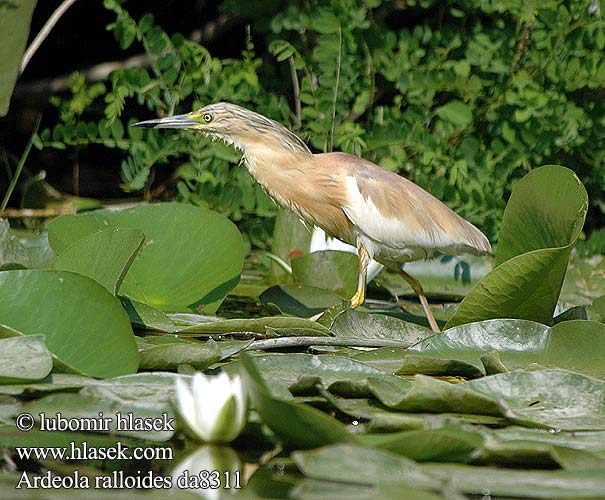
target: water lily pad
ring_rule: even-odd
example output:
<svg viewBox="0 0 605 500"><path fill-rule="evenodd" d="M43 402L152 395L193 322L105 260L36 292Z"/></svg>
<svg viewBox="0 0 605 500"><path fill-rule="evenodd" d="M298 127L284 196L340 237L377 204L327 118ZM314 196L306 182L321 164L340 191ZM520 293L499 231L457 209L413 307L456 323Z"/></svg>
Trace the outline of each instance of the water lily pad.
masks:
<svg viewBox="0 0 605 500"><path fill-rule="evenodd" d="M225 341L218 343L211 339L205 342L193 340L185 340L172 335L166 335L159 337L152 337L143 339L137 338L141 358L140 369L147 370L175 370L181 365L187 364L198 370L204 370L213 364L234 354L248 346L253 341Z"/></svg>
<svg viewBox="0 0 605 500"><path fill-rule="evenodd" d="M193 336L230 333L239 332L266 333L268 327L275 330L286 329L304 329L308 331L313 331L318 336L325 336L330 335L329 329L322 325L316 322L301 318L275 316L277 317L272 317L245 319L211 320L204 323L183 327L178 329L179 335L184 336L188 335Z"/></svg>
<svg viewBox="0 0 605 500"><path fill-rule="evenodd" d="M119 301L104 288L92 279L66 271L21 270L0 272L0 289L5 290L0 306L0 322L28 335L41 333L46 335L46 345L61 365L66 366L82 374L98 377L108 377L135 372L138 367L139 358L130 322Z"/></svg>
<svg viewBox="0 0 605 500"><path fill-rule="evenodd" d="M362 444L389 451L409 458L416 461L453 462L469 461L472 457L474 451L484 444L484 436L479 432L450 426L442 428L412 431L389 434L374 434L360 436L359 440Z"/></svg>
<svg viewBox="0 0 605 500"><path fill-rule="evenodd" d="M436 479L446 482L453 488L467 494L475 494L484 495L487 491L490 496L501 497L558 499L601 498L605 489L605 477L602 471L537 471L513 470L465 465L434 464L421 466L423 471Z"/></svg>
<svg viewBox="0 0 605 500"><path fill-rule="evenodd" d="M354 441L354 436L347 431L344 425L326 414L308 405L284 400L272 394L265 382L256 364L256 360L249 355L243 354L241 358L241 373L244 378L246 390L255 409L263 421L282 442L285 447L297 449L313 448L333 443Z"/></svg>
<svg viewBox="0 0 605 500"><path fill-rule="evenodd" d="M507 420L501 417L471 414L453 413L404 413L396 410L390 409L374 399L365 399L359 398L351 399L334 397L329 401L340 411L356 419L365 419L369 421L364 425L369 432L380 432L389 433L414 430L421 430L429 428L439 428L446 425L459 424L473 424L495 426L501 426L506 424Z"/></svg>
<svg viewBox="0 0 605 500"><path fill-rule="evenodd" d="M461 303L456 313L447 323L446 328L476 321L495 318L516 318L548 323L552 321L553 313L559 297L571 250L575 244L585 220L588 203L587 191L573 171L557 165L549 165L531 171L516 185L505 210L494 269L473 288Z"/></svg>
<svg viewBox="0 0 605 500"><path fill-rule="evenodd" d="M127 313L132 324L135 328L159 331L169 333L175 333L178 328L169 316L163 312L147 304L139 302L127 297L122 296L120 299Z"/></svg>
<svg viewBox="0 0 605 500"><path fill-rule="evenodd" d="M144 240L144 233L138 229L112 228L107 230L96 232L79 239L63 250L54 262L53 269L71 271L91 278L103 286L111 293L116 295L134 259L140 250Z"/></svg>
<svg viewBox="0 0 605 500"><path fill-rule="evenodd" d="M18 269L31 267L31 261L27 251L18 238L11 233L8 221L0 218L0 270L14 269Z"/></svg>
<svg viewBox="0 0 605 500"><path fill-rule="evenodd" d="M413 352L419 356L426 356L457 360L472 364L478 368L482 366L481 356L493 350L497 351L500 361L508 368L524 368L533 363L549 367L557 367L581 372L598 377L605 376L605 325L596 322L577 320L560 323L551 328L539 323L523 320L501 319L490 320L462 325L447 330L441 334L432 336L411 347L407 352Z"/></svg>
<svg viewBox="0 0 605 500"><path fill-rule="evenodd" d="M409 484L419 488L440 489L442 483L424 472L414 461L388 451L349 443L343 443L314 450L306 451L299 451L292 453L292 457L297 467L308 477L346 483L353 482L358 484L397 483L402 485Z"/></svg>
<svg viewBox="0 0 605 500"><path fill-rule="evenodd" d="M530 372L513 372L495 375L460 384L467 389L499 402L503 407L505 416L521 425L567 430L605 430L605 382L572 372L557 370L542 370Z"/></svg>
<svg viewBox="0 0 605 500"><path fill-rule="evenodd" d="M316 382L331 390L347 395L362 396L371 394L368 388L368 377L376 378L397 379L397 377L386 374L377 369L360 362L345 357L291 353L286 354L273 353L253 356L255 365L267 383L272 386L280 386L294 391L297 384L302 380L310 380L313 387ZM302 390L308 390L305 386Z"/></svg>
<svg viewBox="0 0 605 500"><path fill-rule="evenodd" d="M353 359L375 367L389 373L400 375L409 375L420 374L438 376L443 376L447 375L471 378L477 377L483 375L482 371L474 365L457 359L433 357L426 355L418 355L410 352L409 350L395 347L385 347L354 355Z"/></svg>
<svg viewBox="0 0 605 500"><path fill-rule="evenodd" d="M27 336L8 338L0 340L0 384L5 384L24 383L45 378L52 371L53 362L51 354L46 347L44 335L32 335Z"/></svg>
<svg viewBox="0 0 605 500"><path fill-rule="evenodd" d="M164 311L196 311L202 308L205 313L214 313L228 292L238 283L243 263L243 247L241 235L235 225L224 216L207 209L177 203L153 204L117 211L101 210L79 215L66 215L53 220L49 226L49 240L54 250L60 254L73 242L90 234L114 227L140 229L145 235L145 245L134 261L122 284L121 293L137 301L151 305Z"/></svg>
<svg viewBox="0 0 605 500"><path fill-rule="evenodd" d="M332 324L331 330L336 337L367 338L377 339L377 338L407 341L412 345L427 337L434 335L433 331L425 327L383 314L371 314L361 311L348 309L338 316L336 318Z"/></svg>
<svg viewBox="0 0 605 500"><path fill-rule="evenodd" d="M412 382L400 379L370 378L369 383L370 387L375 396L387 407L407 412L432 412L437 413L446 412L487 415L494 416L503 416L505 411L500 402L495 398L473 390L464 384L454 384L422 375L416 375Z"/></svg>

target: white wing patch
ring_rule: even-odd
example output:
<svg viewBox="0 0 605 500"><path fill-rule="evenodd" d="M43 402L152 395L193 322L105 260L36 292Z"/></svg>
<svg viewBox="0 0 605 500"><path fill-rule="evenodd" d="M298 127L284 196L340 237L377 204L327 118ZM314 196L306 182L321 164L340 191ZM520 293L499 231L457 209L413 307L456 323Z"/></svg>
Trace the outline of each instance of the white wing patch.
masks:
<svg viewBox="0 0 605 500"><path fill-rule="evenodd" d="M441 230L431 227L422 227L416 217L412 214L401 213L401 218L385 217L374 203L371 196L365 197L360 191L356 179L348 175L345 179L347 191L347 206L342 209L353 224L363 243L373 255L394 258L398 257L405 260L412 260L429 257L437 249L449 249L460 245Z"/></svg>

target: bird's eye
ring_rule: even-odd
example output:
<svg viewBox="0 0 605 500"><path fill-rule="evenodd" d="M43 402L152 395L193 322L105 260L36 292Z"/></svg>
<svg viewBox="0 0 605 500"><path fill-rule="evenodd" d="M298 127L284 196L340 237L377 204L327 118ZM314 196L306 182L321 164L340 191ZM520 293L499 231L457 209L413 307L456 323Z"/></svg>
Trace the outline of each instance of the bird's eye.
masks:
<svg viewBox="0 0 605 500"><path fill-rule="evenodd" d="M213 118L211 114L209 113L207 113L203 115L203 119L206 123L210 123L211 122Z"/></svg>

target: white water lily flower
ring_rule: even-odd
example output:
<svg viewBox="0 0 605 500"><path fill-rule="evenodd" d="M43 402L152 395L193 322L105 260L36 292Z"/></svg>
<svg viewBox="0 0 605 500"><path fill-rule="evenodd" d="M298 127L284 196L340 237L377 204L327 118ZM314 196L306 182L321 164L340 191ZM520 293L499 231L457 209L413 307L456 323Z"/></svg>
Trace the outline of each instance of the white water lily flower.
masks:
<svg viewBox="0 0 605 500"><path fill-rule="evenodd" d="M181 376L176 381L177 410L186 423L190 431L198 438L206 442L229 442L234 440L241 432L246 422L247 401L239 374L232 378L223 372L216 376L207 376L199 372L194 375L192 384L187 383Z"/></svg>

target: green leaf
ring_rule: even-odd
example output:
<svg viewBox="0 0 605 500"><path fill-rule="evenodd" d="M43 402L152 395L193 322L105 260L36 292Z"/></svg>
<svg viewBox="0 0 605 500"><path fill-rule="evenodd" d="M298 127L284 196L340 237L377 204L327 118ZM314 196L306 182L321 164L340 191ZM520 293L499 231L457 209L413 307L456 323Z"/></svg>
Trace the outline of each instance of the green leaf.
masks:
<svg viewBox="0 0 605 500"><path fill-rule="evenodd" d="M413 346L407 351L422 356L436 357L444 359L453 359L470 363L478 368L482 366L481 356L493 350L497 352L502 363L509 369L525 368L532 364L572 370L599 377L605 377L605 325L595 322L579 320L563 322L551 328L541 324L524 320L500 319L467 324L452 328L424 340Z"/></svg>
<svg viewBox="0 0 605 500"><path fill-rule="evenodd" d="M416 461L452 462L468 461L472 458L473 452L484 444L484 437L480 432L462 429L458 427L451 426L442 428L386 434L362 435L359 439L364 445L386 450L409 458Z"/></svg>
<svg viewBox="0 0 605 500"><path fill-rule="evenodd" d="M588 204L587 193L582 183L572 170L556 165L549 165L533 170L516 184L504 212L494 266L497 267L516 256L536 250L566 247L575 243L583 226Z"/></svg>
<svg viewBox="0 0 605 500"><path fill-rule="evenodd" d="M416 324L404 321L400 319L382 314L371 314L361 311L347 309L334 320L331 329L333 334L338 337L385 339L391 339L411 342L410 345L414 344L435 334L432 330Z"/></svg>
<svg viewBox="0 0 605 500"><path fill-rule="evenodd" d="M33 0L21 0L15 4L16 8L5 8L0 11L0 117L7 114L13 89L20 71L21 60L27 43L32 15L37 2Z"/></svg>
<svg viewBox="0 0 605 500"><path fill-rule="evenodd" d="M272 243L272 252L277 256L286 262L290 261L292 255L301 255L308 252L311 239L311 233L300 221L293 213L287 210L279 210L276 219ZM283 269L280 265L273 261L270 268L271 283L286 283L291 282L290 274Z"/></svg>
<svg viewBox="0 0 605 500"><path fill-rule="evenodd" d="M477 377L483 375L482 371L474 365L460 360L446 357L441 358L428 356L423 353L422 355L417 355L405 349L394 347L385 347L355 355L351 358L382 370L388 373L400 375L409 375L420 374L436 376L457 376L469 378Z"/></svg>
<svg viewBox="0 0 605 500"><path fill-rule="evenodd" d="M122 284L121 293L139 302L143 302L164 311L195 311L203 308L205 313L214 313L230 289L234 287L239 279L243 263L243 248L241 235L235 226L224 216L206 209L176 203L152 204L119 211L102 210L79 215L66 215L53 220L49 226L49 241L57 253L61 253L66 247L84 236L113 227L139 229L145 234L146 244L134 261Z"/></svg>
<svg viewBox="0 0 605 500"><path fill-rule="evenodd" d="M31 266L31 262L27 250L15 236L10 233L10 226L7 220L0 219L0 270L6 269L27 268Z"/></svg>
<svg viewBox="0 0 605 500"><path fill-rule="evenodd" d="M190 326L178 328L179 335L186 335L216 334L248 331L246 332L266 333L267 328L278 330L285 329L303 329L314 332L318 336L330 336L329 329L322 325L316 322L301 318L283 317L272 317L245 319L212 320Z"/></svg>
<svg viewBox="0 0 605 500"><path fill-rule="evenodd" d="M390 379L381 378L369 379L370 389L383 404L390 408L408 412L446 412L500 416L504 415L505 408L494 398L475 391L463 384L453 384L422 375L416 375L412 382L394 377Z"/></svg>
<svg viewBox="0 0 605 500"><path fill-rule="evenodd" d="M359 271L358 259L355 254L337 251L319 251L292 259L292 276L295 282L304 286L311 286L331 291L345 299L349 299L356 293Z"/></svg>
<svg viewBox="0 0 605 500"><path fill-rule="evenodd" d="M472 111L470 106L459 100L453 100L436 109L436 114L445 120L450 122L456 126L465 127L471 124L472 120Z"/></svg>
<svg viewBox="0 0 605 500"><path fill-rule="evenodd" d="M223 341L219 343L215 342L211 339L205 342L184 340L171 335L166 335L159 337L137 338L141 359L140 370L175 370L181 365L187 364L198 370L204 370L216 362L226 358L238 352L248 346L253 341Z"/></svg>
<svg viewBox="0 0 605 500"><path fill-rule="evenodd" d="M262 293L259 298L260 302L266 306L274 308L280 313L290 315L302 317L309 317L314 316L332 307L341 306L344 302L342 298L332 292L318 288L299 285L276 285L269 288Z"/></svg>
<svg viewBox="0 0 605 500"><path fill-rule="evenodd" d="M74 242L59 254L53 265L53 269L71 271L91 278L103 286L112 294L116 295L124 278L134 259L140 250L144 240L144 235L142 231L135 229L113 228L88 235Z"/></svg>
<svg viewBox="0 0 605 500"><path fill-rule="evenodd" d="M244 353L241 357L242 375L244 379L246 390L255 409L263 421L282 442L286 448L303 449L312 448L328 444L355 440L354 436L345 429L344 425L322 412L310 406L283 400L272 395L267 386L256 363L257 360Z"/></svg>
<svg viewBox="0 0 605 500"><path fill-rule="evenodd" d="M602 471L541 471L511 470L486 467L479 467L464 465L426 465L422 466L422 470L436 479L447 483L457 490L465 493L483 495L487 488L491 497L501 497L559 499L600 498L605 490L605 478Z"/></svg>
<svg viewBox="0 0 605 500"><path fill-rule="evenodd" d="M570 170L560 166L550 165L533 170L516 185L505 211L495 268L471 290L461 303L456 313L447 323L446 328L481 320L503 317L525 319L546 323L550 323L560 293L570 253L584 224L588 202L586 190L575 174Z"/></svg>
<svg viewBox="0 0 605 500"><path fill-rule="evenodd" d="M177 327L168 315L159 310L148 305L134 300L127 297L120 297L123 306L128 314L130 320L134 327L142 329L154 330L169 333L176 333Z"/></svg>
<svg viewBox="0 0 605 500"><path fill-rule="evenodd" d="M93 377L108 377L135 372L138 366L139 358L128 318L119 301L100 285L89 278L74 273L63 271L24 270L0 272L0 289L5 290L0 306L0 322L28 335L41 333L46 335L46 345L61 365Z"/></svg>
<svg viewBox="0 0 605 500"><path fill-rule="evenodd" d="M388 451L352 444L341 444L308 451L298 451L291 454L296 465L306 477L346 483L366 484L395 483L402 485L412 485L416 488L422 488L439 489L441 485L440 481L425 473L414 461Z"/></svg>
<svg viewBox="0 0 605 500"><path fill-rule="evenodd" d="M52 369L53 363L52 357L46 346L44 335L31 335L27 336L10 338L0 340L0 384L6 384L23 383L43 379L49 374Z"/></svg>
<svg viewBox="0 0 605 500"><path fill-rule="evenodd" d="M305 386L304 381L312 381L312 386L319 382L323 386L340 394L344 393L349 396L366 396L370 394L368 387L368 378L384 379L390 381L397 378L365 364L345 357L291 353L284 354L274 353L261 355L248 356L253 358L256 367L262 375L264 380L272 388L277 387L284 388L296 393L300 383ZM224 368L228 371L236 371L237 365ZM305 387L301 389L305 392L309 389Z"/></svg>
<svg viewBox="0 0 605 500"><path fill-rule="evenodd" d="M499 402L505 409L505 416L522 425L568 430L605 430L605 382L576 373L559 370L543 370L530 372L511 372L486 377L461 384L464 388Z"/></svg>
<svg viewBox="0 0 605 500"><path fill-rule="evenodd" d="M152 403L148 401L126 400L119 401L95 394L87 394L83 393L75 394L59 393L49 395L25 404L21 409L36 416L43 412L47 415L55 415L59 409L63 418L71 419L98 419L101 412L104 417L111 418L108 432L115 434L134 437L147 440L162 441L169 439L175 433L168 428L141 430L123 423L119 429L117 413L127 421L127 414L132 412L133 418L160 419L164 413L170 418L175 418L174 412L168 402Z"/></svg>
<svg viewBox="0 0 605 500"><path fill-rule="evenodd" d="M385 407L375 400L357 398L353 399L333 398L330 402L339 410L355 419L366 419L370 421L364 425L369 432L388 433L413 430L422 430L428 428L439 428L447 425L462 424L473 424L495 426L501 426L506 424L507 420L502 417L472 414L452 413L405 413Z"/></svg>

